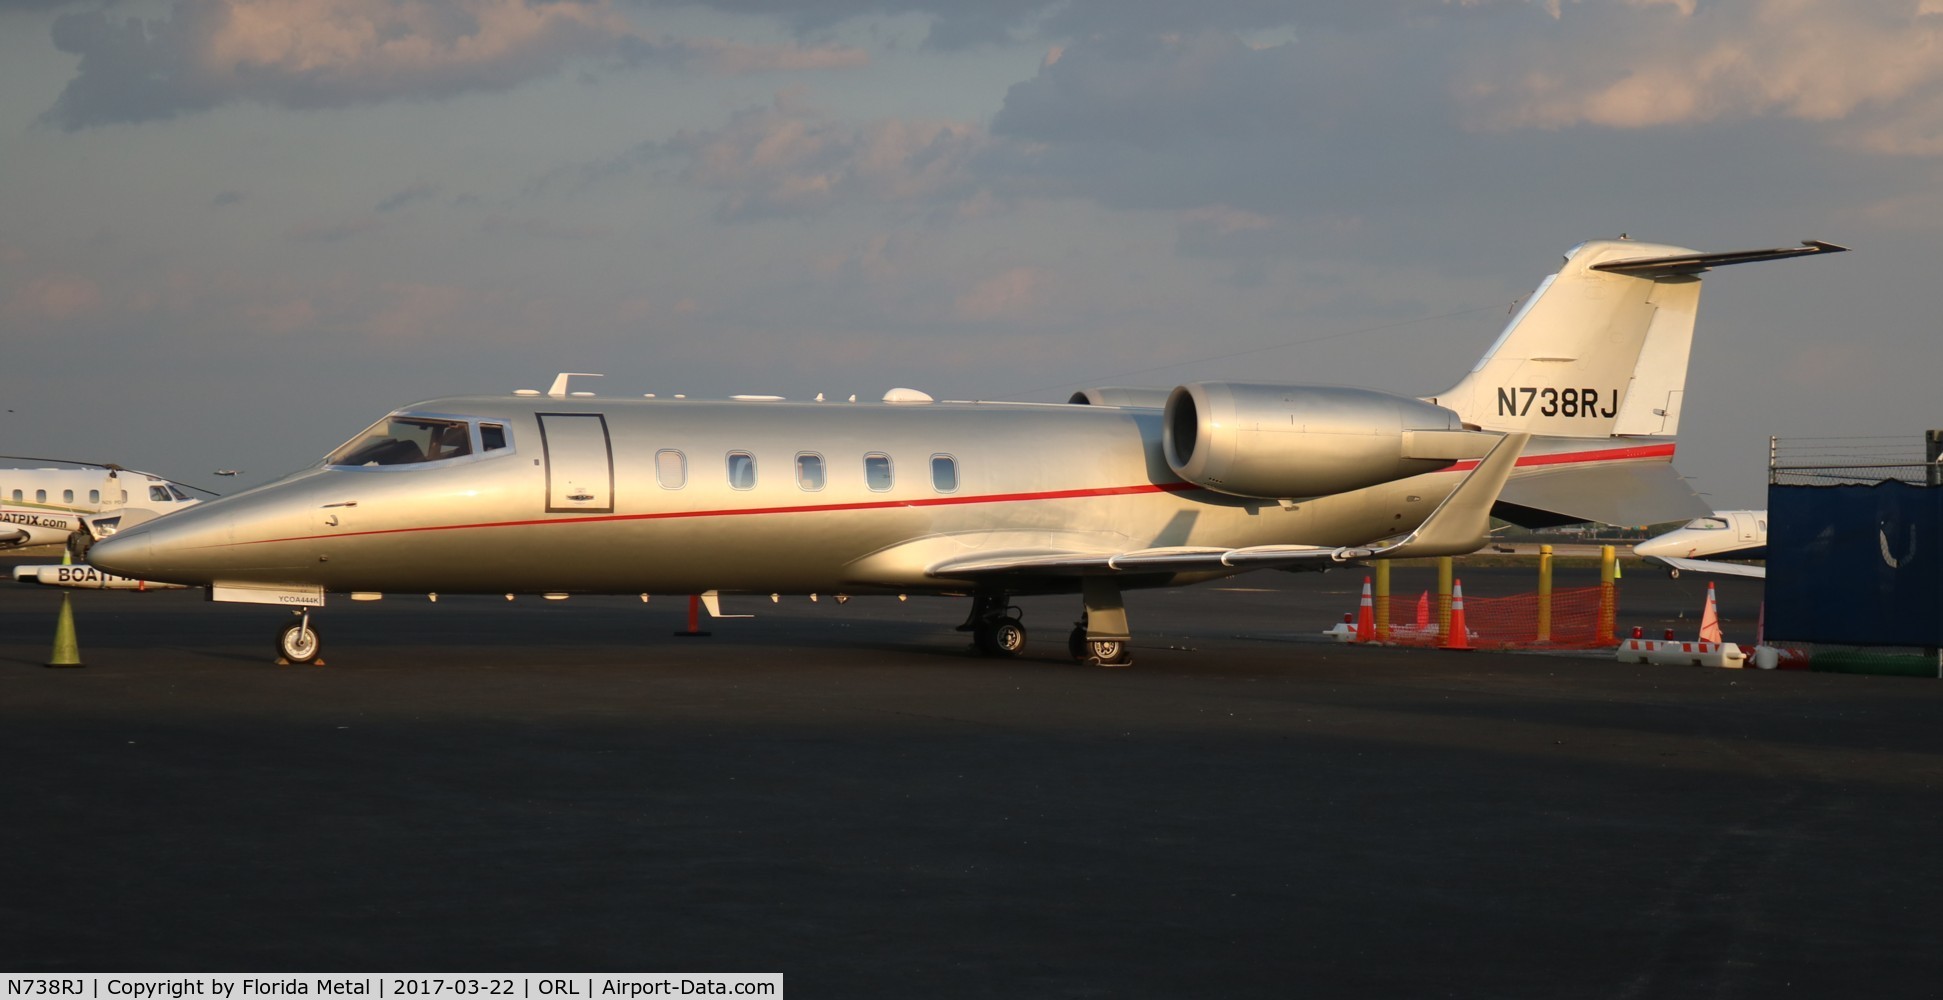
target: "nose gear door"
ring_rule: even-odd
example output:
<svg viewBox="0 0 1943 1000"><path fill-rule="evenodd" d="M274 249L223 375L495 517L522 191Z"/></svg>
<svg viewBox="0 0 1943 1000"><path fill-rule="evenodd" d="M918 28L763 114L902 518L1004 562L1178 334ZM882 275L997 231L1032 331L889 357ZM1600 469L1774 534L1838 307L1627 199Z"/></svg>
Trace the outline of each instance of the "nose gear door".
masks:
<svg viewBox="0 0 1943 1000"><path fill-rule="evenodd" d="M538 417L547 478L547 512L610 513L614 510L612 450L604 415L589 413L540 413Z"/></svg>

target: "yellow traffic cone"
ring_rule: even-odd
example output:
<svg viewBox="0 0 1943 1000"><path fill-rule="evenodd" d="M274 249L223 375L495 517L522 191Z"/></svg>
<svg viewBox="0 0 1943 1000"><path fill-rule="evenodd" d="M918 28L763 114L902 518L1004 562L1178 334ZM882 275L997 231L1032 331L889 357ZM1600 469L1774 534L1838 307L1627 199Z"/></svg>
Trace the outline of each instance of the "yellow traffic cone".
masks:
<svg viewBox="0 0 1943 1000"><path fill-rule="evenodd" d="M52 668L75 667L83 667L79 652L69 595L64 593L62 597L63 602L58 618L56 634L50 660L44 666Z"/></svg>

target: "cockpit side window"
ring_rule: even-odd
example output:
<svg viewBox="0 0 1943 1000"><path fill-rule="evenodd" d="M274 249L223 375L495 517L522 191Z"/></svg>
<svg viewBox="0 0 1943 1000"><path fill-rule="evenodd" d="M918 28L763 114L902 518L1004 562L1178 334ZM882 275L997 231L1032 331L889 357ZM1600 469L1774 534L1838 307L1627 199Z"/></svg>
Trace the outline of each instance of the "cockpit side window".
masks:
<svg viewBox="0 0 1943 1000"><path fill-rule="evenodd" d="M1725 520L1714 517L1701 517L1691 521L1684 527L1695 530L1725 530L1728 526Z"/></svg>
<svg viewBox="0 0 1943 1000"><path fill-rule="evenodd" d="M380 421L329 456L325 464L336 466L398 466L437 461L469 455L472 451L470 427L465 421L394 415Z"/></svg>
<svg viewBox="0 0 1943 1000"><path fill-rule="evenodd" d="M492 423L481 423L480 430L482 449L488 451L504 449L507 445L504 425Z"/></svg>
<svg viewBox="0 0 1943 1000"><path fill-rule="evenodd" d="M172 499L168 491L164 486L158 485L152 485L148 488L149 498L151 502L168 502Z"/></svg>

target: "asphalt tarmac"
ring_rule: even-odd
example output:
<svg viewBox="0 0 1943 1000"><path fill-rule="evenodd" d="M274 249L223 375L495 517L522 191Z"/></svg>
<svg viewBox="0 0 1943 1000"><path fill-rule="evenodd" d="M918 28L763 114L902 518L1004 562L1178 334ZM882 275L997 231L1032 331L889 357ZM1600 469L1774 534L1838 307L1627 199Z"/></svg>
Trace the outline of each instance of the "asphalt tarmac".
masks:
<svg viewBox="0 0 1943 1000"><path fill-rule="evenodd" d="M1943 969L1932 927L1942 895L1943 685L1923 679L1622 665L1606 657L1343 647L1314 636L1355 606L1359 574L1318 575L1256 573L1224 585L1130 594L1137 664L1121 671L1078 667L1062 651L1076 598L1023 601L1034 643L1019 661L977 659L959 632L963 600L732 598L709 638L682 638L684 599L337 599L318 617L327 667L274 667L270 644L284 610L207 604L194 593L74 593L83 669L46 670L60 592L0 582L0 968L10 971L780 971L796 997L1448 996L1605 997L1935 996ZM1695 628L1706 581L1633 573L1622 583L1621 626ZM1720 581L1728 638L1751 640L1761 584ZM1474 596L1530 589L1523 569L1463 572ZM1431 573L1399 568L1397 592L1414 594Z"/></svg>

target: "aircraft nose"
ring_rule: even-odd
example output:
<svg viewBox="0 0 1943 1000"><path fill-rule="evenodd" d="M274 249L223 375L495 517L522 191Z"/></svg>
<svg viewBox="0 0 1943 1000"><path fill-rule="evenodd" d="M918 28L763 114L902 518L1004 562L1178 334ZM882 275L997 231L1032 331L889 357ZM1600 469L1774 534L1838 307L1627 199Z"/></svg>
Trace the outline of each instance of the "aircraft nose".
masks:
<svg viewBox="0 0 1943 1000"><path fill-rule="evenodd" d="M229 541L230 517L224 512L193 508L122 530L94 544L89 552L89 563L104 571L133 578L185 584L208 583Z"/></svg>
<svg viewBox="0 0 1943 1000"><path fill-rule="evenodd" d="M88 551L88 560L91 565L113 574L147 580L153 564L151 539L148 532L135 529L113 535L94 543Z"/></svg>

